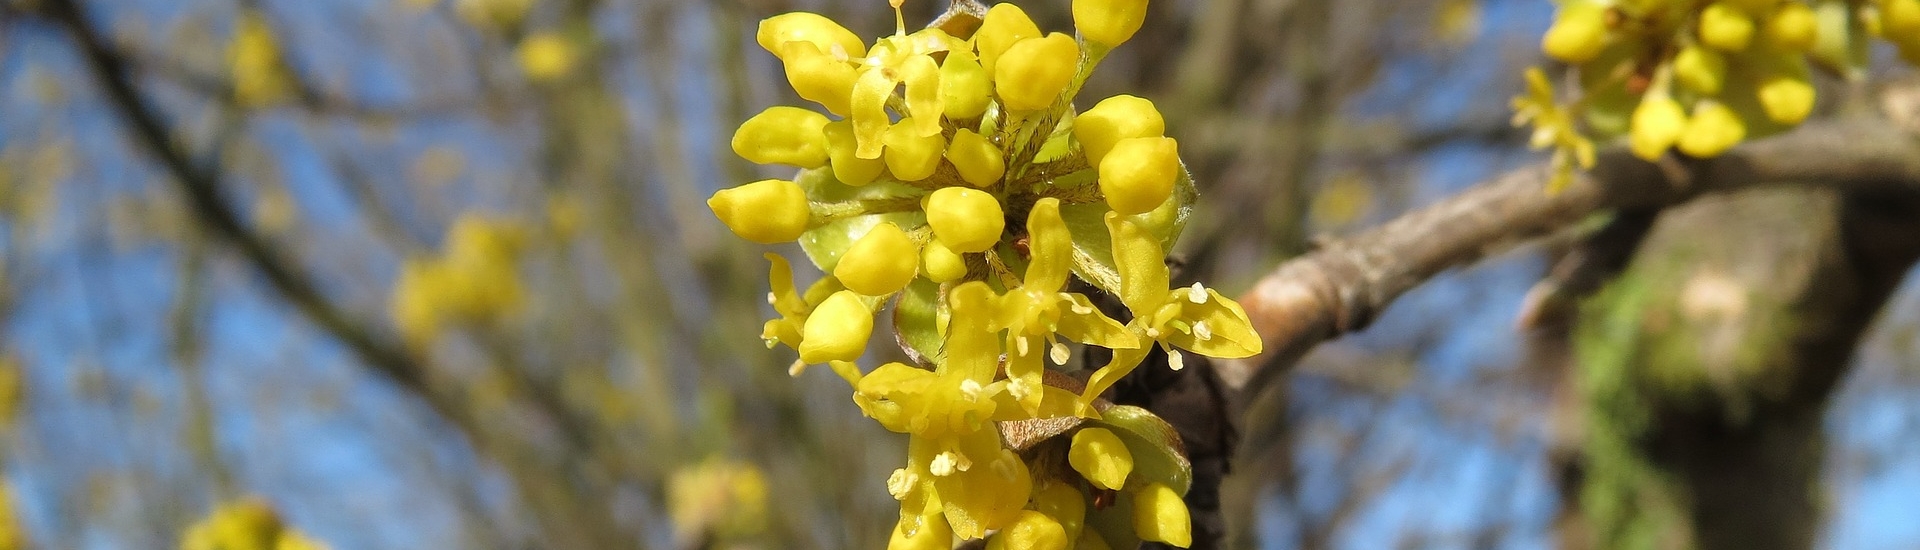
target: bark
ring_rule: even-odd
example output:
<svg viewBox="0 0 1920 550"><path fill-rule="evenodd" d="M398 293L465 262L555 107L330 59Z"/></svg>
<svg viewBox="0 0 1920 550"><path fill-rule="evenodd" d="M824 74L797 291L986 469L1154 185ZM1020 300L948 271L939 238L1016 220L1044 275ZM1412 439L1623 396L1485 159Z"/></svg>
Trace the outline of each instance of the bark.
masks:
<svg viewBox="0 0 1920 550"><path fill-rule="evenodd" d="M1568 396L1579 400L1578 453L1560 453L1563 491L1572 516L1562 524L1562 540L1570 548L1811 549L1824 519L1819 479L1826 440L1821 420L1837 382L1846 373L1858 340L1920 253L1920 194L1783 189L1716 197L1665 213L1634 265L1584 309L1574 327L1576 370Z"/></svg>

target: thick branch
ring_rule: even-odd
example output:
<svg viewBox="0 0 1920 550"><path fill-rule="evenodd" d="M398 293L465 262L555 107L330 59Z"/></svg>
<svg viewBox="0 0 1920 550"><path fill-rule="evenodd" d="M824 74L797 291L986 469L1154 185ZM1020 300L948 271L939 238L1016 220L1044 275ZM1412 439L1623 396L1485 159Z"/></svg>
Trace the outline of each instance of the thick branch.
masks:
<svg viewBox="0 0 1920 550"><path fill-rule="evenodd" d="M1437 204L1404 215L1368 232L1324 243L1318 250L1284 263L1239 298L1264 340L1267 353L1251 359L1217 362L1222 376L1232 387L1245 388L1289 368L1317 344L1365 327L1398 297L1446 269L1464 265L1579 222L1591 214L1614 209L1650 209L1681 203L1701 194L1796 182L1852 190L1903 188L1920 191L1920 140L1885 121L1811 123L1788 133L1747 143L1721 156L1704 160L1669 159L1659 164L1646 163L1617 148L1602 155L1597 166L1558 194L1545 191L1550 169L1544 165L1521 169L1490 180Z"/></svg>

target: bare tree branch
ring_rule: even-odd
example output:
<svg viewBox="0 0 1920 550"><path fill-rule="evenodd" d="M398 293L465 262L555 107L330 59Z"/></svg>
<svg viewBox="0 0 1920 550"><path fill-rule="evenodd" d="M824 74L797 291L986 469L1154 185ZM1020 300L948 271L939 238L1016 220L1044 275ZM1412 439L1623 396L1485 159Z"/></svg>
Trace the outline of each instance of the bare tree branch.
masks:
<svg viewBox="0 0 1920 550"><path fill-rule="evenodd" d="M1446 269L1464 265L1579 222L1593 214L1614 209L1652 209L1680 203L1700 195L1777 184L1810 184L1849 190L1904 189L1920 191L1920 139L1887 121L1861 120L1809 124L1791 132L1747 143L1721 156L1703 160L1668 158L1658 164L1644 162L1617 148L1602 155L1597 166L1558 194L1545 191L1551 169L1543 164L1510 172L1434 205L1407 214L1365 233L1324 242L1319 249L1282 264L1239 298L1264 340L1266 352L1255 358L1218 362L1223 379L1234 388L1254 387L1287 370L1318 343L1364 328L1398 297Z"/></svg>

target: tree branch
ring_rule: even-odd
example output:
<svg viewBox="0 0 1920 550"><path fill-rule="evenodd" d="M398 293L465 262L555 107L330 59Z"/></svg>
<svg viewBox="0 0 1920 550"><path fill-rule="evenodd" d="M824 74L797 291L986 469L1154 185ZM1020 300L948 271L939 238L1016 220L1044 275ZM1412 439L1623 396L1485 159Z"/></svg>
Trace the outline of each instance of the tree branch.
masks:
<svg viewBox="0 0 1920 550"><path fill-rule="evenodd" d="M1266 353L1250 359L1217 361L1223 379L1237 390L1259 385L1289 368L1317 344L1364 328L1397 298L1446 269L1465 265L1582 221L1589 215L1613 209L1655 209L1684 202L1699 195L1781 184L1817 185L1845 190L1902 189L1920 191L1920 139L1881 119L1808 124L1794 131L1744 144L1717 158L1699 160L1670 157L1657 164L1644 162L1617 148L1604 153L1596 166L1558 194L1545 191L1551 169L1542 164L1507 173L1432 206L1409 213L1372 230L1351 237L1324 242L1319 249L1282 264L1239 298L1265 342Z"/></svg>
<svg viewBox="0 0 1920 550"><path fill-rule="evenodd" d="M113 107L128 121L136 138L163 165L180 188L200 223L215 237L234 247L255 267L271 286L310 320L338 339L379 373L425 399L438 413L473 432L472 419L457 404L428 385L423 367L400 347L376 337L325 297L314 282L300 275L269 241L247 228L234 206L220 194L217 183L220 176L213 167L196 164L172 141L171 133L152 106L139 94L130 78L127 63L86 20L85 14L75 0L48 0L43 10L72 34Z"/></svg>

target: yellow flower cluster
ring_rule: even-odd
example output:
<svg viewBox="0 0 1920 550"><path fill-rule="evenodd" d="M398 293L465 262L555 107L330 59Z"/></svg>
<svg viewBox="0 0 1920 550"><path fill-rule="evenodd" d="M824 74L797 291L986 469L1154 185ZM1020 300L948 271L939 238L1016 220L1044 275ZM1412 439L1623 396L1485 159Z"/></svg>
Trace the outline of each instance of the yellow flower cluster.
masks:
<svg viewBox="0 0 1920 550"><path fill-rule="evenodd" d="M227 53L235 101L245 106L264 106L282 100L292 92L293 85L291 77L282 63L282 51L264 15L256 10L243 10L235 20L235 31Z"/></svg>
<svg viewBox="0 0 1920 550"><path fill-rule="evenodd" d="M442 256L409 258L403 264L390 301L392 317L409 344L419 348L431 344L445 324L456 322L473 323L492 322L518 310L524 301L525 292L516 267L526 237L521 226L472 214L463 214L453 225Z"/></svg>
<svg viewBox="0 0 1920 550"><path fill-rule="evenodd" d="M1194 189L1156 107L1144 98L1116 95L1078 113L1072 103L1082 82L1108 51L1129 39L1143 24L1147 0L1074 0L1075 35L1043 32L1018 6L999 3L965 24L943 25L908 33L897 15L895 33L869 43L817 13L787 13L762 21L755 40L781 60L794 91L826 112L791 106L773 106L742 123L730 145L748 161L800 168L796 178L763 180L720 191L707 204L737 236L763 245L796 241L826 276L801 291L788 260L772 253L769 301L777 316L762 329L764 342L797 350L796 375L808 364L827 364L853 386L856 404L887 429L909 435L908 460L886 483L902 506L892 548L950 548L954 539L987 539L988 548L1130 547L1142 540L1191 543L1184 494L1191 472L1169 427L1140 408L1108 406L1096 398L1158 348L1178 370L1183 351L1218 357L1251 357L1262 347L1240 305L1201 285L1173 288L1163 257L1191 211ZM889 363L865 372L855 363L867 350L879 311L891 309L894 338L917 364ZM1078 387L1046 366L1067 364L1075 344L1113 349L1113 359ZM1126 323L1109 317L1067 285L1076 277L1120 298L1131 317ZM1016 448L1003 426L1044 419L1064 420L1069 428Z"/></svg>
<svg viewBox="0 0 1920 550"><path fill-rule="evenodd" d="M762 470L750 463L711 457L695 465L679 469L667 481L669 513L676 531L686 538L711 536L723 539L749 537L764 531L766 525L768 484Z"/></svg>
<svg viewBox="0 0 1920 550"><path fill-rule="evenodd" d="M262 500L250 498L226 504L216 509L207 517L189 528L182 536L180 546L181 550L326 550L327 546L287 526L271 506Z"/></svg>
<svg viewBox="0 0 1920 550"><path fill-rule="evenodd" d="M1603 136L1624 135L1633 154L1654 161L1672 147L1692 157L1713 157L1751 137L1781 131L1805 121L1817 104L1811 69L1818 66L1845 77L1857 77L1866 63L1867 40L1876 33L1894 42L1908 59L1920 65L1920 0L1721 0L1705 2L1670 0L1568 0L1561 3L1555 21L1541 39L1544 53L1574 66L1580 99L1567 105L1554 102L1549 81L1537 69L1529 71L1529 93L1515 100L1516 124L1531 123L1536 129L1533 144L1536 148L1555 147L1563 179L1571 165L1591 166L1591 146L1577 122L1582 113L1591 132Z"/></svg>

